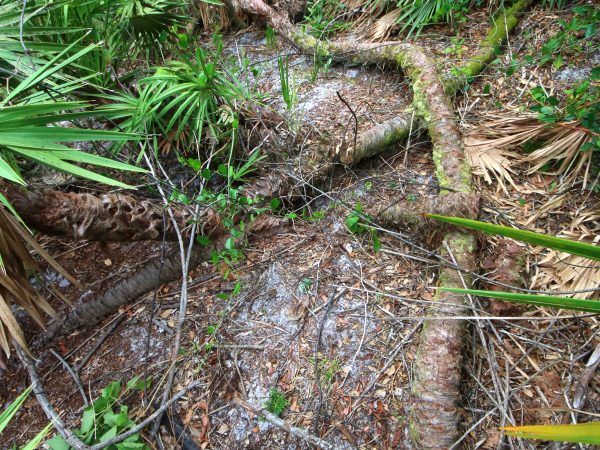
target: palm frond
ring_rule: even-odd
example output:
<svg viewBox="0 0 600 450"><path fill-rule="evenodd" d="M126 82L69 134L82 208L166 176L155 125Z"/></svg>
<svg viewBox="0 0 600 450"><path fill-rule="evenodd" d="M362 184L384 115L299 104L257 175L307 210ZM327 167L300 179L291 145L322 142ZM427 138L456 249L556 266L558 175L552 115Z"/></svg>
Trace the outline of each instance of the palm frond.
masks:
<svg viewBox="0 0 600 450"><path fill-rule="evenodd" d="M593 151L582 151L583 146L592 141L592 136L581 128L578 121L548 124L540 122L535 113L506 112L488 115L489 119L468 131L466 141L467 153L476 167L489 183L490 178L489 173L501 174L502 178L508 181L507 176L511 170L508 164L518 165L529 164L527 172L531 174L540 170L551 174L560 175L565 184L573 183L579 176L583 175L585 184L588 180ZM529 154L521 157L517 156L514 151L525 146L537 148ZM480 155L487 155L489 159L495 159L495 165L490 161L488 167Z"/></svg>

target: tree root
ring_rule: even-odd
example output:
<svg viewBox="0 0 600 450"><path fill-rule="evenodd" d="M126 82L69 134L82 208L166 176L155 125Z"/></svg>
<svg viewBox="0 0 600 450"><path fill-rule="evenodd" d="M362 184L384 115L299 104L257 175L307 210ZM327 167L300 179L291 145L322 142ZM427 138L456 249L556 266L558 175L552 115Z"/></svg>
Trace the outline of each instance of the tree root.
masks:
<svg viewBox="0 0 600 450"><path fill-rule="evenodd" d="M433 299L437 303L429 308L428 315L433 318L424 322L414 366L414 375L412 389L413 400L409 420L411 438L421 449L449 449L459 436L461 385L462 357L466 326L464 320L435 319L435 316L460 316L469 314L466 308L462 308L465 296L438 291ZM461 232L451 232L445 235L440 251L442 255L454 261L459 267L472 271L476 266L475 261L476 239L474 235ZM463 287L469 280L464 279L458 270L442 266L439 273L439 287Z"/></svg>

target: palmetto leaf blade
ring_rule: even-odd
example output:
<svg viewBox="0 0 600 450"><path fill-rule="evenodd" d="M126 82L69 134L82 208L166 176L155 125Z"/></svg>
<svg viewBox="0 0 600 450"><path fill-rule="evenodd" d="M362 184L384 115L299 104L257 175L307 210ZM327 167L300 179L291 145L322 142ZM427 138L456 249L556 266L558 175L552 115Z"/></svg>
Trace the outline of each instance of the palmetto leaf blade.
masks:
<svg viewBox="0 0 600 450"><path fill-rule="evenodd" d="M600 313L600 301L574 298L563 297L544 295L539 295L519 293L481 290L454 288L445 288L440 288L441 291L498 299L517 303L571 310L594 313Z"/></svg>
<svg viewBox="0 0 600 450"><path fill-rule="evenodd" d="M506 431L507 435L517 437L528 439L533 439L590 444L600 444L600 422L593 422L589 423L564 425L538 425L515 427L505 427L500 429Z"/></svg>
<svg viewBox="0 0 600 450"><path fill-rule="evenodd" d="M505 236L534 245L538 245L546 247L595 260L600 260L600 247L592 244L560 238L539 233L498 225L483 222L475 220L431 214L427 214L427 217L443 222L484 232L488 234Z"/></svg>

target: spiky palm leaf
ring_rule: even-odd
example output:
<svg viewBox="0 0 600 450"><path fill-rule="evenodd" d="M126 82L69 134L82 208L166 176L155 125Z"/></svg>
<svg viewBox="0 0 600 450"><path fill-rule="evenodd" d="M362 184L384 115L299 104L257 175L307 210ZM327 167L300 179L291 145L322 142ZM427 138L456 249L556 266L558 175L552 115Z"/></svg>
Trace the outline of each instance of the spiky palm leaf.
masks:
<svg viewBox="0 0 600 450"><path fill-rule="evenodd" d="M18 166L18 161L24 158L46 165L58 170L96 181L122 187L129 187L124 183L86 169L79 164L142 172L139 168L71 148L63 143L79 141L122 141L130 139L135 135L99 130L92 130L61 126L66 121L73 122L83 119L108 114L88 109L85 102L57 100L81 86L81 81L69 76L67 69L83 57L96 50L97 45L79 46L80 38L65 46L48 47L37 56L24 54L23 48L15 50L11 43L15 39L14 32L10 30L0 37L0 42L11 44L0 48L0 67L12 69L8 72L9 77L0 88L0 189L0 253L0 348L8 355L11 336L23 348L27 348L24 336L13 314L13 306L21 308L39 324L43 326L43 314L53 316L54 310L29 285L29 274L38 267L28 251L32 249L73 283L77 284L35 241L29 232L15 219L13 210L1 192L9 187L9 183L26 184ZM4 2L0 4L0 22L14 24L15 11ZM19 59L27 62L17 63Z"/></svg>
<svg viewBox="0 0 600 450"><path fill-rule="evenodd" d="M123 31L135 39L139 40L148 45L157 40L161 34L168 32L171 27L181 24L184 17L175 13L176 9L182 6L182 3L169 0L131 0L118 2L117 16L125 25Z"/></svg>

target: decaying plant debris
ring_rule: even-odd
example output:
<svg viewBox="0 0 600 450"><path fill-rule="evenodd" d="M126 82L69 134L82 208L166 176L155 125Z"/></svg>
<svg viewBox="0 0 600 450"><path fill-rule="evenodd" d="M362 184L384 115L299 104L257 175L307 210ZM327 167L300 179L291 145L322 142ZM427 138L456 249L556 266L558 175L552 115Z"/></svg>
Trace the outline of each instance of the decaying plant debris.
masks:
<svg viewBox="0 0 600 450"><path fill-rule="evenodd" d="M314 58L361 66L382 65L385 71L403 71L411 87L412 99L385 119L357 129L357 99L337 91L326 100L349 117L344 133L334 131L331 146L306 123L290 133L294 146L281 153L280 124L254 133L251 139L269 147L269 166L247 181L239 190L267 208L271 198L281 198L289 207L305 207L303 221L266 214L253 223L245 215L233 218L236 224L249 220L244 236L246 259L237 264L235 274L226 266L211 266L211 255L227 247L222 218L216 209L164 204L125 194L85 194L54 190L26 193L12 185L1 188L28 225L44 233L93 241L131 242L123 253L87 242L81 252L64 241L47 241L71 271L87 258L98 273L89 280L111 285L101 294L86 292L65 318L53 322L40 342L75 351L63 355L74 363L85 355L81 382L96 383L104 356L97 349L106 346L114 371L128 374L173 372L174 392L197 387L193 395L179 399L178 422L186 440L215 448L368 448L452 448L456 445L500 448L508 443L494 428L514 421L518 413L534 420L549 419L553 407L564 420L569 409L568 391L561 392L561 380L576 376L585 362L597 328L596 318L479 304L478 300L434 290L430 287L470 287L476 278L494 288L552 286L555 291L566 283L590 297L599 270L594 264L574 273L554 271L553 262L567 257L551 253L531 270L535 255L501 240L491 248L480 236L437 224L424 216L430 213L476 218L498 207L520 224L526 219L555 231L561 220L549 217L550 206L527 212L509 194L515 188L541 199L544 178L508 163L513 147L497 145L498 122L460 129L452 97L492 60L531 2L521 1L499 16L467 64L445 77L424 48L408 43L358 44L319 40L302 31L283 13L258 0L242 0L225 9L241 8L249 22L259 17L310 60ZM169 283L182 277L182 259L176 246L192 248L187 241L192 224L212 242L191 252L184 280L188 308L176 313L179 287ZM384 241L382 252L373 254L368 233L347 234L345 217L359 213ZM573 219L573 236L591 236L598 228L598 213L588 212ZM281 419L263 408L271 389L281 390L290 403ZM503 187L506 198L498 200L472 177L471 165L476 175L508 181ZM588 370L577 398L598 407L597 384ZM94 344L85 335L115 311L120 319ZM562 156L556 148L518 159L521 164L542 164ZM45 383L44 389L50 398L69 398L70 382ZM580 332L586 344L565 343L574 358L560 359L565 347L551 340L573 339ZM526 118L514 126L524 133L547 133ZM58 369L44 361L36 369L47 377ZM575 198L563 193L552 205L574 203ZM572 173L574 179L589 161L582 158ZM398 143L407 141L406 154L397 153ZM168 355L166 343L176 343L177 351ZM166 448L178 445L163 433ZM589 329L577 330L581 320L589 321ZM571 266L585 265L584 260L569 260ZM125 263L122 274L110 266ZM422 143L426 130L432 149ZM463 144L462 129L470 136ZM74 413L65 422L76 421Z"/></svg>

